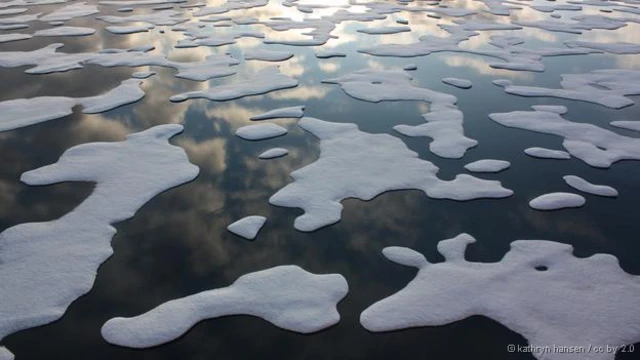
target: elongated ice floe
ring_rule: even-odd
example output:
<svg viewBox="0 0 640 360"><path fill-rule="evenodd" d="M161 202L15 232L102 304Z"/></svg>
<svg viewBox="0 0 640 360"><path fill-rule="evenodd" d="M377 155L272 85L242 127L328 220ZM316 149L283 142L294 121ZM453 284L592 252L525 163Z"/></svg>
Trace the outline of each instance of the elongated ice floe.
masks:
<svg viewBox="0 0 640 360"><path fill-rule="evenodd" d="M610 186L593 184L580 177L573 175L567 175L563 177L564 181L570 186L575 189L589 194L607 197L614 197L618 196L618 191Z"/></svg>
<svg viewBox="0 0 640 360"><path fill-rule="evenodd" d="M555 150L537 147L533 147L523 150L527 155L538 158L551 159L570 159L570 154L564 151L559 150Z"/></svg>
<svg viewBox="0 0 640 360"><path fill-rule="evenodd" d="M48 37L59 36L85 36L95 34L96 30L92 28L83 27L67 26L61 26L48 29L39 30L34 33L34 36L44 36Z"/></svg>
<svg viewBox="0 0 640 360"><path fill-rule="evenodd" d="M373 35L395 34L405 32L410 32L411 28L408 26L387 26L385 27L372 27L360 29L357 30L358 32Z"/></svg>
<svg viewBox="0 0 640 360"><path fill-rule="evenodd" d="M320 50L315 52L315 56L320 59L327 59L337 57L346 57L346 54L343 52L335 50L331 50L327 49L328 50Z"/></svg>
<svg viewBox="0 0 640 360"><path fill-rule="evenodd" d="M614 43L591 42L589 41L568 41L564 43L570 47L578 47L589 48L616 54L640 54L640 44L634 43L620 43L622 42Z"/></svg>
<svg viewBox="0 0 640 360"><path fill-rule="evenodd" d="M490 159L482 159L484 160L479 160L465 165L464 168L472 172L499 172L508 169L511 165L509 161Z"/></svg>
<svg viewBox="0 0 640 360"><path fill-rule="evenodd" d="M426 123L417 126L405 125L398 125L393 128L404 135L413 137L424 136L432 138L429 148L436 155L447 158L461 158L468 149L477 145L477 141L464 136L463 123L463 114L456 105L457 100L455 96L416 86L411 83L412 77L404 71L364 69L333 79L323 80L324 83L336 83L349 95L357 99L371 102L409 100L430 102L430 112L422 115Z"/></svg>
<svg viewBox="0 0 640 360"><path fill-rule="evenodd" d="M237 235L249 240L254 240L260 230L263 226L267 219L265 216L255 216L248 216L236 221L228 226L227 230Z"/></svg>
<svg viewBox="0 0 640 360"><path fill-rule="evenodd" d="M183 13L175 10L163 10L145 14L135 14L124 16L107 15L95 17L95 18L112 24L116 24L136 22L144 22L159 26L169 26L178 24L189 20Z"/></svg>
<svg viewBox="0 0 640 360"><path fill-rule="evenodd" d="M610 123L613 126L629 130L638 131L640 132L640 121L614 121Z"/></svg>
<svg viewBox="0 0 640 360"><path fill-rule="evenodd" d="M468 89L472 87L473 83L467 79L453 78L449 77L451 78L443 78L442 81L443 83L457 87L463 89Z"/></svg>
<svg viewBox="0 0 640 360"><path fill-rule="evenodd" d="M273 159L285 156L289 153L287 149L281 148L273 148L265 151L258 155L258 158L267 160L268 159Z"/></svg>
<svg viewBox="0 0 640 360"><path fill-rule="evenodd" d="M41 21L49 22L56 21L66 21L75 18L87 16L99 13L99 11L96 5L89 5L85 2L79 2L70 4L61 8L57 9L51 13L45 15L40 18Z"/></svg>
<svg viewBox="0 0 640 360"><path fill-rule="evenodd" d="M574 208L583 206L586 201L584 197L576 194L563 192L556 192L542 195L535 198L528 203L530 207L537 210L555 210L567 208Z"/></svg>
<svg viewBox="0 0 640 360"><path fill-rule="evenodd" d="M243 275L228 287L206 291L164 303L144 314L131 318L113 318L106 322L101 330L103 338L110 343L133 348L146 348L169 342L179 337L200 321L230 315L249 315L261 318L281 328L300 333L313 333L329 327L339 322L340 316L337 310L337 305L348 293L348 284L341 274L313 274L295 265L285 265Z"/></svg>
<svg viewBox="0 0 640 360"><path fill-rule="evenodd" d="M29 39L33 37L31 34L14 33L11 33L7 34L0 34L0 43L4 43L9 42L22 40Z"/></svg>
<svg viewBox="0 0 640 360"><path fill-rule="evenodd" d="M256 121L260 120L264 120L278 118L301 118L304 114L305 106L294 106L292 107L288 107L271 110L261 114L253 116L249 119Z"/></svg>
<svg viewBox="0 0 640 360"><path fill-rule="evenodd" d="M71 303L91 289L99 266L113 253L110 244L116 230L111 224L133 217L136 211L157 194L194 179L199 172L198 167L190 163L183 149L170 144L167 140L183 130L182 125L172 124L159 126L137 133L128 135L126 141L107 143L103 142L78 145L64 152L57 163L26 172L22 175L21 180L28 185L48 185L68 181L96 182L96 186L90 196L70 212L58 219L46 222L21 224L10 228L0 234L0 276L3 280L0 289L0 340L8 335L17 331L50 323L60 318Z"/></svg>
<svg viewBox="0 0 640 360"><path fill-rule="evenodd" d="M261 49L253 49L245 51L244 56L245 60L255 60L276 62L281 61L287 60L293 57L295 55L291 52L287 51L281 51Z"/></svg>
<svg viewBox="0 0 640 360"><path fill-rule="evenodd" d="M505 126L512 127L560 136L564 138L563 147L573 156L582 160L591 166L603 168L607 168L617 161L627 159L640 160L640 139L623 136L609 130L588 123L574 122L566 120L556 112L536 110L538 111L515 111L507 113L496 113L488 115L491 119Z"/></svg>
<svg viewBox="0 0 640 360"><path fill-rule="evenodd" d="M637 299L640 295L640 277L625 273L614 256L609 254L596 254L586 258L574 257L572 245L543 240L518 240L511 243L511 247L501 261L492 263L472 262L465 259L466 247L476 239L466 233L438 243L438 250L446 260L440 263L431 263L421 254L406 247L388 247L383 250L384 256L395 263L418 268L418 274L405 288L367 308L360 316L360 323L370 331L378 332L423 326L439 326L459 321L474 315L481 315L492 319L523 336L534 349L582 347L584 351L579 353L531 352L536 359L555 360L572 359L579 360L614 360L615 351L586 352L594 347L621 346L640 342L640 312L637 307Z"/></svg>
<svg viewBox="0 0 640 360"><path fill-rule="evenodd" d="M147 23L141 23L140 25L136 25L114 26L106 26L105 29L110 32L114 34L131 34L143 32L147 32L155 27L155 25Z"/></svg>
<svg viewBox="0 0 640 360"><path fill-rule="evenodd" d="M440 180L436 175L438 168L430 162L421 159L399 139L388 134L372 134L360 131L356 124L328 122L308 117L299 120L300 126L320 139L320 158L313 163L291 173L294 181L280 190L269 199L270 203L277 206L301 208L305 213L295 219L294 227L301 231L311 231L340 221L342 208L341 201L347 198L357 198L363 200L369 200L387 191L406 189L420 189L429 197L437 199L452 199L461 201L482 198L503 198L513 195L512 191L502 187L499 181L484 180L465 174L457 175L455 179L450 181Z"/></svg>
<svg viewBox="0 0 640 360"><path fill-rule="evenodd" d="M505 84L504 88L506 93L529 97L552 97L596 103L610 108L619 109L634 104L634 101L626 97L629 95L640 95L640 70L614 69L609 69L605 70L596 70L589 73L575 74L563 74L561 84L562 88L558 89L529 86L519 86L511 84Z"/></svg>
<svg viewBox="0 0 640 360"><path fill-rule="evenodd" d="M143 98L146 93L139 87L143 80L135 79L130 79L124 81L117 87L101 95L79 98L46 96L26 99L17 99L0 102L0 131L5 131L23 127L59 118L72 114L72 108L77 105L83 106L83 113L92 114L108 111L123 105L135 102Z"/></svg>
<svg viewBox="0 0 640 360"><path fill-rule="evenodd" d="M256 124L243 126L236 130L235 135L243 139L248 140L262 140L280 136L285 135L287 132L286 128L272 123L262 123L260 124Z"/></svg>
<svg viewBox="0 0 640 360"><path fill-rule="evenodd" d="M206 90L188 92L172 96L170 100L174 102L182 101L193 98L206 98L212 100L219 101L232 100L247 96L264 94L269 92L298 86L298 80L281 73L277 67L268 67L260 71L250 75L245 79L234 83L217 86L212 87Z"/></svg>

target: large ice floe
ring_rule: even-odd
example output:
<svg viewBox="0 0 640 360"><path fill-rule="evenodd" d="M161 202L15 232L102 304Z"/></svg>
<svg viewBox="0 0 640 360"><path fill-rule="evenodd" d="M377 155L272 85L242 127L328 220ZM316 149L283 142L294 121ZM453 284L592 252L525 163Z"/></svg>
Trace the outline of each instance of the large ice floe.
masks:
<svg viewBox="0 0 640 360"><path fill-rule="evenodd" d="M536 110L532 111L515 111L507 113L495 113L488 115L491 119L505 126L518 128L564 137L563 146L573 156L582 160L593 167L608 168L614 162L625 159L640 160L640 139L624 136L592 124L575 122L564 119L558 112ZM565 107L563 112L567 112Z"/></svg>
<svg viewBox="0 0 640 360"><path fill-rule="evenodd" d="M618 196L618 191L610 186L593 184L580 177L573 175L567 175L562 177L568 185L577 190L587 193L600 196L610 197L614 197Z"/></svg>
<svg viewBox="0 0 640 360"><path fill-rule="evenodd" d="M197 323L203 320L231 315L249 315L262 318L281 328L301 333L313 333L334 325L341 319L336 306L348 293L348 284L341 274L314 274L294 265L281 266L243 275L228 287L206 291L164 303L144 314L131 318L113 318L105 323L101 332L105 340L113 344L135 348L143 348L155 346L177 339Z"/></svg>
<svg viewBox="0 0 640 360"><path fill-rule="evenodd" d="M492 319L523 336L536 351L529 351L536 359L555 360L614 360L615 351L593 351L595 347L613 346L617 348L640 341L640 312L637 308L637 299L640 294L640 279L623 271L615 257L609 254L596 254L586 258L574 257L572 245L543 240L518 240L511 243L511 247L501 261L492 263L470 262L465 259L466 247L476 239L466 233L438 243L438 250L446 260L440 263L431 263L421 254L406 247L388 247L383 250L384 256L395 263L418 268L417 276L402 290L372 305L361 314L360 321L366 329L376 332L423 326L441 326L479 314ZM566 350L570 347L581 348L582 352L552 351L561 347Z"/></svg>
<svg viewBox="0 0 640 360"><path fill-rule="evenodd" d="M277 206L301 208L305 213L295 219L294 227L301 231L312 231L339 221L343 207L340 202L347 198L357 198L363 200L370 200L376 196L387 191L407 189L420 189L429 197L437 199L451 199L461 201L482 198L503 198L513 195L512 191L503 187L499 181L484 180L465 174L457 175L455 179L450 181L440 180L436 175L439 169L430 162L419 158L416 153L408 149L401 140L388 134L372 134L360 131L354 123L334 123L306 117L299 121L300 126L320 139L321 157L315 162L291 173L294 181L280 190L270 198L269 202Z"/></svg>
<svg viewBox="0 0 640 360"><path fill-rule="evenodd" d="M17 331L53 322L60 318L72 302L92 288L98 267L113 254L110 242L116 231L112 224L132 217L138 209L159 193L194 179L200 170L190 163L184 150L168 143L168 139L182 131L183 126L172 124L157 126L142 132L128 135L125 141L109 143L92 143L75 146L64 153L57 163L26 172L22 175L21 180L28 185L46 185L69 181L96 182L95 189L87 199L70 212L58 219L39 223L26 223L9 228L0 234L0 276L3 280L0 289L0 339Z"/></svg>
<svg viewBox="0 0 640 360"><path fill-rule="evenodd" d="M413 137L426 136L433 139L429 146L430 150L436 155L447 158L461 158L468 149L477 145L477 141L466 137L463 130L463 114L456 105L457 100L455 96L416 86L411 83L412 77L406 71L364 69L333 79L323 80L323 82L338 84L349 95L357 99L370 102L393 101L403 100L424 101L430 103L430 112L422 116L426 123L417 126L405 125L398 125L393 128L404 135Z"/></svg>
<svg viewBox="0 0 640 360"><path fill-rule="evenodd" d="M264 94L272 91L295 87L299 85L297 80L281 73L278 67L273 66L249 75L247 78L240 81L228 84L212 87L206 90L188 92L172 96L169 100L176 102L194 98L206 98L211 100L220 101L230 100L248 96Z"/></svg>
<svg viewBox="0 0 640 360"><path fill-rule="evenodd" d="M108 111L123 105L133 103L143 98L146 93L139 87L143 80L137 79L129 79L124 81L117 87L101 95L77 98L57 96L48 96L25 99L17 99L0 102L0 131L5 131L23 127L59 118L72 114L72 108L78 105L82 106L84 114L93 114Z"/></svg>

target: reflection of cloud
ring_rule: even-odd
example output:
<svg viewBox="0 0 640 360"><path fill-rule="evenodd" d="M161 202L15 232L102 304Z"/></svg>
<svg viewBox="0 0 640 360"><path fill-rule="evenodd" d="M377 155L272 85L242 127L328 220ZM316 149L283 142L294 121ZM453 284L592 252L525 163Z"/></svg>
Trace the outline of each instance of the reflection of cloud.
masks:
<svg viewBox="0 0 640 360"><path fill-rule="evenodd" d="M321 70L326 73L330 73L338 71L340 68L340 64L335 62L325 61L319 61L318 65Z"/></svg>
<svg viewBox="0 0 640 360"><path fill-rule="evenodd" d="M291 99L298 100L321 99L331 90L327 87L304 85L302 85L295 88L287 89L280 91L267 94L267 96L273 99L278 100L284 100Z"/></svg>
<svg viewBox="0 0 640 360"><path fill-rule="evenodd" d="M196 142L189 138L181 138L175 142L183 148L184 148L191 162L199 165L202 170L206 170L212 174L218 174L223 173L226 169L226 139L222 138L213 138L200 142Z"/></svg>

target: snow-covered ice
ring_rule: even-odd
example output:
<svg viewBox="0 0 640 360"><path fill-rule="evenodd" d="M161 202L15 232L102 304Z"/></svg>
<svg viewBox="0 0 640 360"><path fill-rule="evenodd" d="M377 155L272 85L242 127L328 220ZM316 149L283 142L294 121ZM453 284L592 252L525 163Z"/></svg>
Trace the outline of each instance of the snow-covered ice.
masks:
<svg viewBox="0 0 640 360"><path fill-rule="evenodd" d="M100 331L104 339L113 344L135 348L145 348L160 345L178 338L196 324L203 320L232 315L249 315L262 318L281 328L300 333L313 333L329 327L340 321L340 315L337 310L337 305L348 293L348 284L341 274L313 274L295 265L285 265L243 275L228 287L205 291L182 298L169 301L144 314L131 318L113 318L106 322Z"/></svg>
<svg viewBox="0 0 640 360"><path fill-rule="evenodd" d="M511 165L509 161L490 159L483 159L465 165L464 168L472 172L499 172L508 169Z"/></svg>
<svg viewBox="0 0 640 360"><path fill-rule="evenodd" d="M293 57L295 55L291 52L287 51L283 51L260 49L251 49L244 52L244 58L247 60L255 60L276 62L281 61L287 60Z"/></svg>
<svg viewBox="0 0 640 360"><path fill-rule="evenodd" d="M359 31L357 32L373 35L395 34L405 32L410 32L411 28L408 26L388 26L386 27L370 27L356 30Z"/></svg>
<svg viewBox="0 0 640 360"><path fill-rule="evenodd" d="M271 123L262 123L256 124L243 126L236 130L235 135L243 139L256 141L257 140L263 140L284 135L287 133L287 129L279 125Z"/></svg>
<svg viewBox="0 0 640 360"><path fill-rule="evenodd" d="M272 159L277 158L288 155L288 150L283 148L271 148L261 153L258 157L261 159Z"/></svg>
<svg viewBox="0 0 640 360"><path fill-rule="evenodd" d="M297 106L281 108L268 111L264 113L253 116L249 119L255 121L259 120L263 120L279 118L301 118L304 114L305 106L301 105L302 106Z"/></svg>
<svg viewBox="0 0 640 360"><path fill-rule="evenodd" d="M360 322L368 331L381 332L421 326L440 326L462 320L475 315L481 315L492 319L523 336L533 348L576 347L581 346L585 349L601 346L620 346L640 342L640 312L637 307L637 299L640 294L640 280L638 276L630 275L620 268L617 258L609 254L596 254L586 258L574 256L572 245L543 240L518 240L511 243L510 249L501 261L492 263L472 262L465 259L466 247L476 240L466 233L451 239L440 241L437 247L446 260L440 263L431 263L421 254L406 247L388 247L383 250L384 256L395 263L418 268L417 276L400 291L370 306L360 315ZM530 354L541 360L614 360L614 352L585 352L578 353L534 352Z"/></svg>
<svg viewBox="0 0 640 360"><path fill-rule="evenodd" d="M615 127L621 128L629 130L638 131L640 132L640 121L612 121L610 124Z"/></svg>
<svg viewBox="0 0 640 360"><path fill-rule="evenodd" d="M570 154L564 151L558 150L554 150L545 148L537 147L532 147L524 150L527 155L538 158L551 159L570 159Z"/></svg>
<svg viewBox="0 0 640 360"><path fill-rule="evenodd" d="M463 89L468 89L472 87L473 83L467 79L463 79L450 77L448 78L443 78L442 81L443 83L447 84Z"/></svg>
<svg viewBox="0 0 640 360"><path fill-rule="evenodd" d="M618 196L618 191L610 186L593 184L580 177L573 175L567 175L563 177L564 181L570 186L575 189L589 194L607 197L614 197Z"/></svg>
<svg viewBox="0 0 640 360"><path fill-rule="evenodd" d="M14 33L11 33L7 34L0 34L0 43L23 40L32 38L33 36L29 34Z"/></svg>
<svg viewBox="0 0 640 360"><path fill-rule="evenodd" d="M255 239L258 233L263 226L267 219L266 217L254 215L255 216L248 216L236 221L228 226L227 229L231 232L246 239L251 240Z"/></svg>
<svg viewBox="0 0 640 360"><path fill-rule="evenodd" d="M556 192L542 195L535 198L528 203L530 207L537 210L555 210L567 208L574 208L583 206L586 201L584 197L576 194L563 192Z"/></svg>
<svg viewBox="0 0 640 360"><path fill-rule="evenodd" d="M85 36L95 34L96 30L92 28L83 27L67 26L61 26L37 31L32 35L37 36L45 36L49 37L56 36Z"/></svg>

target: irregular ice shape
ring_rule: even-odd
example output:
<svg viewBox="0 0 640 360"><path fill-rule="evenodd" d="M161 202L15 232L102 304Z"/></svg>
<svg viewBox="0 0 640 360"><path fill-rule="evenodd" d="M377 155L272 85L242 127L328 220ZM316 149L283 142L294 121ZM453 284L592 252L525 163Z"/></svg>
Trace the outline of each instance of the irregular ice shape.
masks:
<svg viewBox="0 0 640 360"><path fill-rule="evenodd" d="M139 25L119 26L109 26L105 27L106 30L114 34L130 34L143 32L147 32L151 29L155 28L155 25L147 23L143 23Z"/></svg>
<svg viewBox="0 0 640 360"><path fill-rule="evenodd" d="M537 210L555 210L567 208L574 208L583 206L586 201L584 197L576 194L563 192L556 192L542 195L535 198L528 203L530 207Z"/></svg>
<svg viewBox="0 0 640 360"><path fill-rule="evenodd" d="M566 120L558 113L546 111L534 111L530 112L520 111L515 111L507 113L496 113L488 115L491 119L505 126L518 128L560 136L564 138L563 145L570 154L582 160L591 166L603 168L609 168L613 162L625 159L631 159L640 160L640 139L623 136L589 123L579 123Z"/></svg>
<svg viewBox="0 0 640 360"><path fill-rule="evenodd" d="M569 153L559 150L553 150L544 148L536 147L532 147L524 150L527 155L538 158L551 159L570 159Z"/></svg>
<svg viewBox="0 0 640 360"><path fill-rule="evenodd" d="M530 354L541 360L614 360L614 352L586 352L597 346L620 346L640 341L640 313L637 308L637 299L640 294L640 279L624 272L613 255L598 254L585 258L573 257L571 245L543 240L518 240L511 243L511 248L501 261L492 263L468 262L464 255L467 245L476 241L471 235L461 234L454 238L438 242L438 250L447 260L441 263L429 263L422 254L405 247L386 247L382 253L393 262L419 268L417 275L405 288L367 308L360 316L360 323L369 331L380 332L422 326L441 326L476 315L482 315L499 322L511 330L522 335L533 348L564 348L581 346L585 351L581 353L536 352Z"/></svg>
<svg viewBox="0 0 640 360"><path fill-rule="evenodd" d="M259 38L260 39L264 38L264 34L260 31L254 30L244 30L234 29L226 32L222 32L209 26L203 26L199 23L189 23L180 28L173 27L173 30L176 31L184 29L184 33L187 38L182 40L179 40L175 46L177 48L186 48L202 46L212 46L212 47L230 44L234 44L237 39L245 37Z"/></svg>
<svg viewBox="0 0 640 360"><path fill-rule="evenodd" d="M43 36L47 37L58 36L85 36L95 34L96 30L92 28L81 27L69 26L61 26L59 27L51 28L49 29L39 30L34 33L34 36Z"/></svg>
<svg viewBox="0 0 640 360"><path fill-rule="evenodd" d="M342 275L336 274L315 275L295 265L286 265L268 269L243 275L228 287L210 290L167 302L144 314L131 318L113 318L106 322L101 329L102 336L108 343L135 348L145 348L163 344L178 338L200 321L228 315L249 315L262 318L281 328L300 333L313 333L334 325L341 319L337 309L337 303L345 297L348 291L348 284Z"/></svg>
<svg viewBox="0 0 640 360"><path fill-rule="evenodd" d="M280 190L268 200L272 205L302 208L305 213L295 219L294 227L301 231L311 231L340 221L342 208L341 201L347 198L357 198L363 200L371 200L376 196L387 191L406 189L421 189L429 197L439 199L452 199L461 201L482 198L501 198L511 196L513 192L502 187L500 182L479 179L470 175L460 174L452 181L441 181L436 175L438 168L430 162L419 158L416 153L408 149L401 140L388 134L370 134L359 130L357 125L349 123L333 123L307 117L299 120L299 125L320 139L320 158L315 162L291 173L294 181Z"/></svg>
<svg viewBox="0 0 640 360"><path fill-rule="evenodd" d="M120 6L125 5L129 6L142 5L151 5L171 3L183 3L188 1L186 0L108 0L104 1L100 1L99 4L106 5L116 5Z"/></svg>
<svg viewBox="0 0 640 360"><path fill-rule="evenodd" d="M585 30L602 29L611 30L615 30L620 28L626 26L624 19L617 19L599 15L581 15L583 16L572 17L573 22L554 20L519 21L513 21L513 24L519 25L527 27L532 27L542 29L549 31L570 33L575 34L580 34Z"/></svg>
<svg viewBox="0 0 640 360"><path fill-rule="evenodd" d="M596 70L589 73L575 74L563 74L561 83L562 89L557 89L529 86L520 86L509 84L504 86L505 92L512 94L529 97L552 97L596 103L610 108L619 109L633 104L635 102L624 96L633 95L640 95L640 70L612 69L605 70Z"/></svg>
<svg viewBox="0 0 640 360"><path fill-rule="evenodd" d="M183 101L192 98L205 98L217 101L221 101L237 99L242 97L263 94L274 91L298 86L297 80L281 73L277 67L268 67L254 74L252 74L246 79L238 82L212 87L206 90L188 92L172 96L170 100L174 102Z"/></svg>
<svg viewBox="0 0 640 360"><path fill-rule="evenodd" d="M95 17L97 19L102 20L113 24L117 24L133 22L144 22L159 26L169 26L178 24L190 20L187 18L182 16L183 12L172 10L163 10L145 14L136 14L125 16L120 16L108 15Z"/></svg>
<svg viewBox="0 0 640 360"><path fill-rule="evenodd" d="M43 16L39 20L47 22L58 21L67 21L74 18L82 17L92 15L100 12L99 11L96 5L89 5L85 2L77 2L79 3L74 3L55 10L53 12Z"/></svg>
<svg viewBox="0 0 640 360"><path fill-rule="evenodd" d="M295 55L291 52L285 51L280 51L261 49L253 49L245 51L244 56L245 60L253 60L270 61L274 62L287 60L293 57Z"/></svg>
<svg viewBox="0 0 640 360"><path fill-rule="evenodd" d="M465 79L455 78L450 78L452 77L448 78L443 78L442 81L443 83L447 84L463 89L467 89L471 88L474 84L470 81Z"/></svg>
<svg viewBox="0 0 640 360"><path fill-rule="evenodd" d="M214 7L207 6L200 9L194 13L194 16L201 16L213 14L222 14L233 10L237 10L250 9L250 8L266 6L268 4L268 0L227 0L224 4L220 6Z"/></svg>
<svg viewBox="0 0 640 360"><path fill-rule="evenodd" d="M395 130L407 136L427 136L433 139L429 148L436 155L447 158L461 158L468 149L477 145L477 141L464 136L463 127L463 114L456 106L457 99L455 96L415 86L411 82L412 77L404 71L380 70L365 69L348 74L338 78L325 80L322 82L339 84L342 89L349 95L357 99L371 102L409 100L416 100L429 102L431 112L423 115L426 123L417 126L405 125L393 126Z"/></svg>
<svg viewBox="0 0 640 360"><path fill-rule="evenodd" d="M0 339L18 331L50 323L60 318L71 303L91 289L99 267L113 252L109 242L117 231L111 224L131 218L140 207L160 193L194 179L199 172L198 167L190 163L183 149L170 144L167 140L183 130L181 125L172 124L157 126L142 132L128 135L125 141L107 143L103 142L78 145L65 151L57 163L23 173L20 180L29 185L46 185L69 181L95 182L96 186L90 196L70 212L58 219L46 222L19 224L0 233L0 277L2 281L0 292Z"/></svg>
<svg viewBox="0 0 640 360"><path fill-rule="evenodd" d="M346 57L346 53L335 50L320 50L315 52L315 56L320 59L326 59L336 57Z"/></svg>
<svg viewBox="0 0 640 360"><path fill-rule="evenodd" d="M384 27L375 27L359 29L356 31L363 33L371 35L375 35L394 34L405 32L410 32L411 28L407 26L388 26Z"/></svg>
<svg viewBox="0 0 640 360"><path fill-rule="evenodd" d="M304 114L305 106L301 105L303 106L298 106L288 107L271 110L261 114L253 116L249 119L255 121L260 120L264 120L278 118L301 118Z"/></svg>
<svg viewBox="0 0 640 360"><path fill-rule="evenodd" d="M284 156L285 156L289 153L287 149L281 148L272 148L261 153L258 157L261 159L271 159L278 158Z"/></svg>
<svg viewBox="0 0 640 360"><path fill-rule="evenodd" d="M14 33L11 33L7 34L0 34L0 43L23 40L32 38L33 36L29 34Z"/></svg>
<svg viewBox="0 0 640 360"><path fill-rule="evenodd" d="M235 135L243 139L248 140L263 140L284 135L287 133L286 128L272 123L260 123L262 124L247 125L240 128L236 130Z"/></svg>
<svg viewBox="0 0 640 360"><path fill-rule="evenodd" d="M577 190L587 193L600 196L609 197L614 197L618 196L618 191L610 186L601 185L597 185L590 183L582 178L572 175L563 176L563 178L568 185Z"/></svg>
<svg viewBox="0 0 640 360"><path fill-rule="evenodd" d="M25 8L14 8L10 9L0 10L0 16L9 15L13 15L23 13L27 11L29 9Z"/></svg>
<svg viewBox="0 0 640 360"><path fill-rule="evenodd" d="M0 102L0 131L5 131L23 127L47 121L70 115L74 106L79 105L84 107L83 113L92 114L108 111L117 107L135 102L144 97L145 93L140 88L141 80L135 79L130 79L124 81L117 87L101 95L90 97L79 98L63 97L38 97L26 99L17 99Z"/></svg>
<svg viewBox="0 0 640 360"><path fill-rule="evenodd" d="M10 24L8 25L0 25L0 30L15 30L29 28L29 25L27 24ZM27 35L29 34L25 34L23 35Z"/></svg>
<svg viewBox="0 0 640 360"><path fill-rule="evenodd" d="M614 121L610 123L613 126L629 130L638 131L640 131L640 121Z"/></svg>
<svg viewBox="0 0 640 360"><path fill-rule="evenodd" d="M507 169L511 166L510 162L502 160L486 159L482 159L484 160L479 160L465 165L464 168L472 172L499 172Z"/></svg>
<svg viewBox="0 0 640 360"><path fill-rule="evenodd" d="M39 13L35 14L29 14L16 16L7 18L8 17L4 17L0 18L0 24L20 24L29 22L34 21L38 19L38 16L42 13Z"/></svg>
<svg viewBox="0 0 640 360"><path fill-rule="evenodd" d="M616 54L640 54L640 44L634 43L607 43L584 41L566 41L565 44L570 47L578 47L589 48Z"/></svg>
<svg viewBox="0 0 640 360"><path fill-rule="evenodd" d="M262 216L247 216L231 224L227 228L227 230L237 235L249 240L254 240L260 230L263 226L267 219L266 217Z"/></svg>

